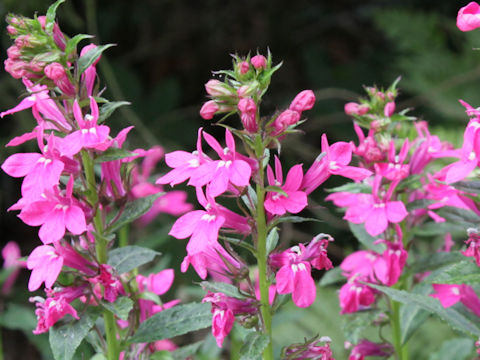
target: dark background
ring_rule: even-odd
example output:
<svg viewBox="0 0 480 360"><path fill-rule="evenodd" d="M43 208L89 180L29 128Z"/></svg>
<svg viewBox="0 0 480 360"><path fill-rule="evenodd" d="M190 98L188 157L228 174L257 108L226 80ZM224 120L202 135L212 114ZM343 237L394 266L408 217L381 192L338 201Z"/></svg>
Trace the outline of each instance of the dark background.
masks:
<svg viewBox="0 0 480 360"><path fill-rule="evenodd" d="M197 127L204 126L210 133L220 133L199 117L198 112L206 98L203 85L211 76L211 71L231 68L231 54L265 53L270 48L275 63L282 61L284 65L275 75L262 108L263 115L285 107L298 92L305 89L313 89L317 96L316 107L307 114L309 120L301 127L306 134L289 137L283 146L282 155L288 163L303 162L305 170L320 152L320 136L326 131L331 142L355 140L350 120L343 112L343 105L363 94L362 85L388 86L401 74L400 95L397 108L412 107L414 115L428 120L436 132L456 143L461 141L462 127L468 121L456 99L463 98L474 106L480 105L477 83L480 76L480 53L471 49L480 45L480 36L474 32L465 34L456 29L455 20L458 9L467 3L417 0L403 1L257 1L249 0L235 1L215 0L193 1L156 0L128 1L68 1L58 9L58 21L62 31L71 36L80 33L96 34L96 44L116 43L116 47L107 50L99 66L101 81L107 88L105 95L109 99L130 101L133 105L116 112L109 121L114 133L131 123L136 127L129 137L129 148L144 147L161 144L169 151L179 149L194 150ZM346 250L356 247L339 215L323 207L324 190L317 190L313 197L315 204L304 215L320 217L323 223L284 228L283 240L307 241L318 232L331 232L337 240L330 253L337 264ZM0 178L1 244L14 239L22 248L22 254L27 254L38 244L37 229L28 228L12 213L5 212L19 197L19 182L1 173ZM13 137L30 130L33 123L32 115L27 111L13 116L8 116L0 121L0 161L14 152L38 151L33 143L14 149L6 149L2 146ZM35 13L44 14L51 2L42 0L3 0L0 4L0 18L11 12L31 17ZM0 76L0 110L5 111L20 101L23 90L22 84L3 72ZM20 332L10 331L3 334L7 359L30 359L37 358L31 347L16 348L13 344L24 341ZM175 251L169 265L175 267L184 255L184 244L164 240L163 246ZM4 31L1 36L1 60L5 59L10 40ZM165 225L158 221L147 233L165 234ZM24 270L19 287L26 283L29 274ZM13 296L28 296L25 290L18 290ZM337 185L330 180L325 187ZM170 224L174 219L161 217Z"/></svg>

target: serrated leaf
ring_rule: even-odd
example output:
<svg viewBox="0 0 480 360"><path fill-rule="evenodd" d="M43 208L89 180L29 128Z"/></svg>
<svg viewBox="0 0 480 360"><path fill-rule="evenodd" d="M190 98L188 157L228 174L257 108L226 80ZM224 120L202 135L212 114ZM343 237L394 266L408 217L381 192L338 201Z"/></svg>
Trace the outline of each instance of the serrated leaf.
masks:
<svg viewBox="0 0 480 360"><path fill-rule="evenodd" d="M372 187L366 184L350 182L343 185L334 188L328 189L325 190L328 192L339 192L358 193L371 193L372 191Z"/></svg>
<svg viewBox="0 0 480 360"><path fill-rule="evenodd" d="M240 350L240 360L253 360L262 359L262 355L264 350L269 344L269 338L267 335L260 332L251 332L245 337L243 346Z"/></svg>
<svg viewBox="0 0 480 360"><path fill-rule="evenodd" d="M459 190L469 193L476 194L480 194L480 181L476 180L478 181L461 181L451 184L453 187Z"/></svg>
<svg viewBox="0 0 480 360"><path fill-rule="evenodd" d="M118 160L138 155L138 154L128 151L124 149L116 148L110 148L105 151L99 156L95 158L95 163L100 163L110 161Z"/></svg>
<svg viewBox="0 0 480 360"><path fill-rule="evenodd" d="M102 301L102 306L109 310L111 312L119 318L123 320L127 320L129 313L133 307L133 301L129 298L125 296L121 296L123 297L118 297L115 302L111 303L107 301Z"/></svg>
<svg viewBox="0 0 480 360"><path fill-rule="evenodd" d="M383 286L368 284L368 286L372 287L384 293L394 300L404 304L414 304L436 315L449 324L453 328L461 331L469 335L480 336L480 328L477 324L473 322L454 307L444 308L437 299L431 297L426 295L416 294Z"/></svg>
<svg viewBox="0 0 480 360"><path fill-rule="evenodd" d="M114 111L118 108L126 105L130 105L132 103L125 101L112 101L104 104L100 107L99 112L99 116L98 123L102 123L103 122L111 116Z"/></svg>
<svg viewBox="0 0 480 360"><path fill-rule="evenodd" d="M77 35L70 39L68 41L65 47L65 53L67 56L75 51L79 42L85 39L93 38L94 36L87 34L77 34Z"/></svg>
<svg viewBox="0 0 480 360"><path fill-rule="evenodd" d="M115 44L108 44L104 45L98 46L96 48L92 49L78 59L77 64L78 68L77 69L77 75L79 76L90 66L98 59L105 50L113 46L115 46Z"/></svg>
<svg viewBox="0 0 480 360"><path fill-rule="evenodd" d="M281 187L277 186L268 186L264 189L269 192L274 192L282 195L286 197L288 197L288 195Z"/></svg>
<svg viewBox="0 0 480 360"><path fill-rule="evenodd" d="M346 281L346 279L342 274L342 270L339 266L329 270L325 272L319 283L319 286L323 286L322 287L338 283L339 282Z"/></svg>
<svg viewBox="0 0 480 360"><path fill-rule="evenodd" d="M368 249L381 253L385 249L384 245L380 244L373 244L379 237L374 237L366 232L364 224L356 224L349 222L349 227L356 239Z"/></svg>
<svg viewBox="0 0 480 360"><path fill-rule="evenodd" d="M414 333L425 321L430 315L430 313L422 309L418 305L412 304L406 304L401 307L400 312L401 340L402 344L406 344L410 338ZM424 294L424 295L429 293L431 288L430 284L424 284L422 283L414 288L413 291L415 293Z"/></svg>
<svg viewBox="0 0 480 360"><path fill-rule="evenodd" d="M342 328L345 335L346 340L352 343L358 343L361 339L366 328L367 328L371 325L373 321L383 312L379 310L373 309L371 310L362 311L352 314L348 314L344 315Z"/></svg>
<svg viewBox="0 0 480 360"><path fill-rule="evenodd" d="M421 257L410 265L414 273L419 273L428 271L432 271L444 266L464 260L466 259L461 253L457 252L437 252Z"/></svg>
<svg viewBox="0 0 480 360"><path fill-rule="evenodd" d="M266 247L267 255L271 253L277 246L279 238L278 229L279 228L275 227L268 233L266 241Z"/></svg>
<svg viewBox="0 0 480 360"><path fill-rule="evenodd" d="M66 1L64 0L57 0L54 4L50 5L48 9L46 14L45 25L45 32L48 34L52 34L55 22L57 8L58 8L60 4L61 4Z"/></svg>
<svg viewBox="0 0 480 360"><path fill-rule="evenodd" d="M227 296L240 299L245 299L245 296L240 293L237 287L234 286L230 284L220 282L216 282L202 281L199 285L206 291L215 292L213 293L219 292L224 294Z"/></svg>
<svg viewBox="0 0 480 360"><path fill-rule="evenodd" d="M477 265L473 262L469 260L465 260L449 265L438 270L434 272L425 280L429 283L448 284L464 284L471 285L480 284L480 270Z"/></svg>
<svg viewBox="0 0 480 360"><path fill-rule="evenodd" d="M124 246L126 247L117 248L110 251L108 260L108 264L117 270L118 273L121 274L132 270L153 260L156 256L161 254L148 248L136 246Z"/></svg>
<svg viewBox="0 0 480 360"><path fill-rule="evenodd" d="M153 205L156 199L165 193L157 193L149 196L137 199L128 203L124 208L122 213L115 223L110 226L105 230L105 234L113 233L125 225L132 222L138 218L146 213Z"/></svg>
<svg viewBox="0 0 480 360"><path fill-rule="evenodd" d="M444 207L439 211L439 215L445 218L451 222L459 224L464 224L465 227L477 227L480 221L480 217L476 213L471 210L453 207Z"/></svg>
<svg viewBox="0 0 480 360"><path fill-rule="evenodd" d="M164 339L172 338L176 336L184 334L211 326L212 316L210 310L212 305L205 303L191 303L184 305L179 305L165 310L154 315L141 323L137 331L129 341L132 343L140 343L151 342Z"/></svg>
<svg viewBox="0 0 480 360"><path fill-rule="evenodd" d="M438 351L430 355L429 360L453 360L451 359L460 360L468 360L472 359L472 354L474 350L474 342L472 339L460 338L456 338L454 339L450 339L442 343L441 347Z"/></svg>
<svg viewBox="0 0 480 360"><path fill-rule="evenodd" d="M91 312L87 312L81 315L80 320L74 320L64 325L51 327L49 333L50 344L55 360L68 360L72 359L75 352L89 332L92 327L93 327L98 316L98 312L93 313Z"/></svg>
<svg viewBox="0 0 480 360"><path fill-rule="evenodd" d="M430 222L420 226L416 226L414 229L414 234L420 236L425 236L444 235L447 233L454 233L459 232L465 233L466 229L465 225L460 225L450 222L434 223L436 222Z"/></svg>

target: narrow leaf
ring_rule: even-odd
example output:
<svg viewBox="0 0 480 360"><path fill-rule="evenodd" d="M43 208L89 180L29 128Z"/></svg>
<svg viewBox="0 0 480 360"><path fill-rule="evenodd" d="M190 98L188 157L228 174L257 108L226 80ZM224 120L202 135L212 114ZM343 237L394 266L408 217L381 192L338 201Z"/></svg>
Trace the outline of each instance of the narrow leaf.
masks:
<svg viewBox="0 0 480 360"><path fill-rule="evenodd" d="M334 188L328 189L325 190L328 192L339 192L358 193L370 193L372 192L372 188L368 185L363 183L358 183L350 182L348 183Z"/></svg>
<svg viewBox="0 0 480 360"><path fill-rule="evenodd" d="M419 327L427 320L430 315L430 313L415 304L404 304L400 310L401 339L402 344L406 344L410 338ZM432 287L428 284L423 284L423 283L413 288L414 293L422 294L427 295L430 291Z"/></svg>
<svg viewBox="0 0 480 360"><path fill-rule="evenodd" d="M79 42L85 39L92 38L93 38L93 36L88 34L77 34L77 35L70 39L68 41L65 48L65 53L67 56L75 51Z"/></svg>
<svg viewBox="0 0 480 360"><path fill-rule="evenodd" d="M105 230L106 234L112 233L119 229L125 225L135 220L146 213L153 205L154 201L165 193L158 193L146 197L137 199L128 203L120 216L117 221Z"/></svg>
<svg viewBox="0 0 480 360"><path fill-rule="evenodd" d="M460 181L453 184L451 185L454 187L459 190L469 193L476 194L480 194L480 181L476 180L478 181Z"/></svg>
<svg viewBox="0 0 480 360"><path fill-rule="evenodd" d="M112 115L113 112L118 108L126 105L130 105L132 103L125 101L114 101L112 102L108 102L102 105L99 110L99 116L98 123L102 123L103 122Z"/></svg>
<svg viewBox="0 0 480 360"><path fill-rule="evenodd" d="M287 197L288 197L288 195L281 187L277 186L268 186L264 189L267 191L271 192L275 192Z"/></svg>
<svg viewBox="0 0 480 360"><path fill-rule="evenodd" d="M205 303L191 303L189 304L176 306L158 313L141 323L137 331L130 340L131 343L145 343L170 338L190 332L209 327L211 325L212 317L210 310L212 305Z"/></svg>
<svg viewBox="0 0 480 360"><path fill-rule="evenodd" d="M415 304L428 311L435 314L445 321L453 328L461 331L467 334L475 336L480 336L480 327L469 318L464 315L454 307L444 308L443 307L438 300L429 296L425 295L409 293L408 292L387 287L372 284L368 284L368 286L372 287L384 293L394 300L406 304Z"/></svg>
<svg viewBox="0 0 480 360"><path fill-rule="evenodd" d="M107 44L105 45L99 46L89 51L84 55L79 58L77 64L78 68L78 72L77 75L79 76L90 66L101 56L102 52L109 48L113 46L115 46L115 44Z"/></svg>
<svg viewBox="0 0 480 360"><path fill-rule="evenodd" d="M124 246L126 247L117 248L110 251L108 260L108 264L116 269L119 274L123 274L151 261L157 256L161 254L150 249L137 246Z"/></svg>
<svg viewBox="0 0 480 360"><path fill-rule="evenodd" d="M128 151L124 149L116 148L110 148L105 151L99 156L95 158L95 163L100 163L110 161L118 160L138 155L138 154Z"/></svg>
<svg viewBox="0 0 480 360"><path fill-rule="evenodd" d="M365 229L364 224L355 224L350 222L348 223L350 228L350 229L357 240L367 248L374 251L379 252L383 252L384 248L384 245L378 244L374 244L374 243L378 238L374 237L367 233Z"/></svg>
<svg viewBox="0 0 480 360"><path fill-rule="evenodd" d="M296 223L300 223L309 221L316 222L321 222L320 220L313 218L308 218L297 216L283 216L281 217L276 219L272 222L271 226L275 226L280 223L287 222Z"/></svg>
<svg viewBox="0 0 480 360"><path fill-rule="evenodd" d="M342 269L339 267L337 267L332 269L325 272L325 273L318 284L323 287L325 286L334 284L339 282L346 281L346 279L342 274Z"/></svg>
<svg viewBox="0 0 480 360"><path fill-rule="evenodd" d="M451 284L466 284L471 285L480 284L480 272L478 266L473 262L463 256L464 260L456 263L451 264L436 271L429 276L426 280L428 283Z"/></svg>
<svg viewBox="0 0 480 360"><path fill-rule="evenodd" d="M269 232L268 236L267 234L266 245L267 255L271 253L277 246L279 239L278 229L279 228L275 227Z"/></svg>
<svg viewBox="0 0 480 360"><path fill-rule="evenodd" d="M102 301L102 306L106 308L119 318L123 320L127 320L130 311L133 307L133 301L129 298L125 296L123 296L118 298L115 302L111 303L107 301Z"/></svg>
<svg viewBox="0 0 480 360"><path fill-rule="evenodd" d="M264 350L269 344L269 337L265 334L258 332L250 332L245 338L244 343L240 351L240 360L253 360L262 359L262 355Z"/></svg>
<svg viewBox="0 0 480 360"><path fill-rule="evenodd" d="M52 34L55 22L57 8L58 8L60 4L61 4L66 1L64 0L58 0L48 8L46 15L45 28L45 32L48 34Z"/></svg>
<svg viewBox="0 0 480 360"><path fill-rule="evenodd" d="M418 273L435 270L439 268L450 264L459 262L466 259L463 255L458 252L449 252L451 253L443 252L437 252L421 257L412 264L411 265L413 273Z"/></svg>
<svg viewBox="0 0 480 360"><path fill-rule="evenodd" d="M214 282L202 281L199 285L206 291L215 292L213 293L219 292L224 294L227 296L240 299L245 299L245 295L244 297L239 291L238 288L230 284L219 282Z"/></svg>
<svg viewBox="0 0 480 360"><path fill-rule="evenodd" d="M55 360L69 360L73 358L74 353L95 323L98 313L85 312L81 317L80 320L74 320L62 326L55 326L50 328L49 336L50 344Z"/></svg>

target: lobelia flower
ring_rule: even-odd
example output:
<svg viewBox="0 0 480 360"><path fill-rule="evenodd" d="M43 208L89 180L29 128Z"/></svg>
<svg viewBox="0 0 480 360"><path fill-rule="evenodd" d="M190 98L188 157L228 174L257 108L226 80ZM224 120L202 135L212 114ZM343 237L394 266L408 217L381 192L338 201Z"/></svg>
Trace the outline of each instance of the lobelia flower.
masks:
<svg viewBox="0 0 480 360"><path fill-rule="evenodd" d="M473 30L480 27L480 7L477 3L472 1L467 5L461 8L458 13L457 18L457 26L461 31L465 32Z"/></svg>
<svg viewBox="0 0 480 360"><path fill-rule="evenodd" d="M214 137L204 132L203 136L209 145L216 151L220 158L220 160L205 162L201 165L192 174L188 184L197 187L207 185L207 191L213 198L223 193L227 190L229 183L239 187L244 187L249 184L252 170L248 162L240 158L240 154L237 154L235 150L235 142L232 133L226 128L225 135L227 147L223 149Z"/></svg>
<svg viewBox="0 0 480 360"><path fill-rule="evenodd" d="M342 286L339 293L339 297L341 310L341 314L349 313L353 313L368 307L375 302L375 291L360 281L364 281L368 280L363 278L354 276L347 281L347 283Z"/></svg>
<svg viewBox="0 0 480 360"><path fill-rule="evenodd" d="M108 139L110 128L104 125L98 125L99 111L98 106L94 98L90 96L90 102L91 114L83 115L77 100L76 99L73 105L73 110L74 116L79 126L79 130L77 130L64 137L60 144L60 150L62 155L73 156L85 148L88 149L94 149L102 151L106 150L110 146L111 142Z"/></svg>
<svg viewBox="0 0 480 360"><path fill-rule="evenodd" d="M396 284L399 278L402 273L404 267L408 256L408 252L404 249L401 239L394 242L383 240L379 240L374 243L383 243L387 245L387 249L383 252L382 257L385 263L386 269L385 273L380 275L379 280L386 285L389 286Z"/></svg>
<svg viewBox="0 0 480 360"><path fill-rule="evenodd" d="M34 201L40 198L40 197L45 190L49 190L58 184L61 175L65 168L65 164L59 154L56 146L58 139L52 133L48 138L48 142L46 146L43 143L43 130L37 133L38 146L43 153L20 153L14 154L6 159L1 168L9 175L13 177L25 177L21 189L23 197L30 201Z"/></svg>
<svg viewBox="0 0 480 360"><path fill-rule="evenodd" d="M272 124L273 130L271 134L273 136L277 136L283 133L288 127L293 125L297 123L300 119L301 115L299 112L293 110L287 109L278 115Z"/></svg>
<svg viewBox="0 0 480 360"><path fill-rule="evenodd" d="M181 183L190 178L201 165L211 160L203 153L201 144L202 134L202 128L198 129L197 150L191 153L183 151L174 151L165 155L165 161L167 165L174 169L158 179L157 178L156 184L169 184L172 186Z"/></svg>
<svg viewBox="0 0 480 360"><path fill-rule="evenodd" d="M395 155L395 144L394 139L390 141L388 158L389 162L387 163L376 163L375 166L376 173L386 178L391 181L399 181L407 177L409 174L410 167L409 164L404 164L409 150L409 144L408 139L405 139L401 149L399 155Z"/></svg>
<svg viewBox="0 0 480 360"><path fill-rule="evenodd" d="M329 178L330 175L338 175L346 177L356 181L360 181L372 175L372 171L365 169L351 166L347 166L351 161L353 149L352 143L338 142L329 146L326 134L322 134L322 154L326 154L324 156L320 155L305 174L302 185L308 195Z"/></svg>
<svg viewBox="0 0 480 360"><path fill-rule="evenodd" d="M64 95L71 97L75 97L75 88L69 79L65 69L60 63L55 62L47 65L43 70L46 76L53 81L56 86L61 90Z"/></svg>
<svg viewBox="0 0 480 360"><path fill-rule="evenodd" d="M25 261L20 261L21 255L20 249L18 245L15 241L9 241L3 248L1 253L4 261L3 264L3 268L11 271L7 278L5 280L2 286L1 291L2 295L8 295L15 281L18 276L21 267L25 267L26 265Z"/></svg>
<svg viewBox="0 0 480 360"><path fill-rule="evenodd" d="M99 298L103 298L111 303L115 301L120 293L124 293L123 285L117 277L113 275L113 268L106 264L100 264L99 267L100 274L87 280L94 286L94 291Z"/></svg>
<svg viewBox="0 0 480 360"><path fill-rule="evenodd" d="M267 166L267 177L270 186L276 186L281 188L285 195L278 192L268 191L265 199L264 206L269 213L275 215L284 215L287 211L294 214L299 212L307 206L307 196L305 192L299 190L302 184L303 177L302 164L295 165L289 170L284 184L282 186L283 180L283 176L281 163L277 156L275 156L275 177L271 167Z"/></svg>
<svg viewBox="0 0 480 360"><path fill-rule="evenodd" d="M348 360L364 360L366 356L389 357L393 354L394 350L391 344L387 343L382 343L380 344L369 341L363 338L352 350L349 356Z"/></svg>
<svg viewBox="0 0 480 360"><path fill-rule="evenodd" d="M203 105L200 110L200 115L203 119L207 120L211 120L217 111L221 110L219 106L214 100L210 100L203 104Z"/></svg>
<svg viewBox="0 0 480 360"><path fill-rule="evenodd" d="M81 76L81 80L85 86L88 96L93 96L93 90L96 78L96 65L100 60L102 56L98 56L94 62L83 72ZM98 47L94 44L90 44L84 47L83 47L80 53L80 56L83 56Z"/></svg>
<svg viewBox="0 0 480 360"><path fill-rule="evenodd" d="M471 228L467 229L468 236L469 236L467 241L465 242L468 246L466 250L460 252L465 256L470 257L474 257L476 262L477 266L480 266L480 237L478 233L477 229L474 229Z"/></svg>
<svg viewBox="0 0 480 360"><path fill-rule="evenodd" d="M359 250L347 256L340 265L342 271L342 275L350 279L351 278L361 277L367 281L375 283L380 279L384 278L384 275L386 271L386 265L384 260L380 254L369 250Z"/></svg>
<svg viewBox="0 0 480 360"><path fill-rule="evenodd" d="M25 205L18 216L28 225L33 226L41 226L39 232L39 236L43 243L47 244L58 241L62 239L67 228L73 235L79 235L87 230L85 214L81 207L80 203L72 196L73 188L73 178L71 175L64 195L61 193L57 186L50 191L45 191L41 199Z"/></svg>
<svg viewBox="0 0 480 360"><path fill-rule="evenodd" d="M44 287L51 288L61 271L63 266L63 258L59 255L54 247L47 245L43 245L35 248L29 256L27 260L27 268L32 270L28 285L29 291L34 291L38 289L44 281L46 286Z"/></svg>
<svg viewBox="0 0 480 360"><path fill-rule="evenodd" d="M480 300L471 286L463 284L459 285L455 284L431 284L436 293L428 295L438 299L444 308L447 308L454 305L459 301L476 315L480 317Z"/></svg>
<svg viewBox="0 0 480 360"><path fill-rule="evenodd" d="M359 139L359 144L356 148L354 145L353 153L360 156L368 163L381 161L384 157L383 151L380 148L374 137L375 130L372 126L368 132L368 136L366 138L361 128L354 122L354 129Z"/></svg>

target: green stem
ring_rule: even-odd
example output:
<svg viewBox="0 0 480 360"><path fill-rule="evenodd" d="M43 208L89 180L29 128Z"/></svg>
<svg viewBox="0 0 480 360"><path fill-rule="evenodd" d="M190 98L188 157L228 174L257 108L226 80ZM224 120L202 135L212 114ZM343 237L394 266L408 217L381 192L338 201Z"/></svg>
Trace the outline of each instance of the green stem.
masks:
<svg viewBox="0 0 480 360"><path fill-rule="evenodd" d="M264 207L265 194L264 183L264 170L261 164L262 160L260 159L259 164L260 182L256 185L257 201L257 211L256 215L257 235L257 257L259 276L259 283L261 299L261 313L263 320L265 334L269 337L269 344L262 355L264 360L273 360L272 324L272 318L269 300L269 288L270 284L267 275L267 253L266 244L267 232L266 219Z"/></svg>
<svg viewBox="0 0 480 360"><path fill-rule="evenodd" d="M95 229L95 238L97 261L101 264L107 264L107 242L104 236L104 226L101 212L98 207L98 200L94 169L94 162L87 151L82 150L81 153L85 174L87 186L87 199L95 213L93 220ZM107 346L107 360L118 360L119 356L119 346L116 335L117 335L117 331L114 316L109 310L105 309L104 308L103 313Z"/></svg>
<svg viewBox="0 0 480 360"><path fill-rule="evenodd" d="M391 315L390 319L392 331L393 344L395 349L396 357L399 360L408 360L408 350L406 344L402 345L401 335L400 316L400 303L391 299Z"/></svg>
<svg viewBox="0 0 480 360"><path fill-rule="evenodd" d="M119 247L124 247L128 245L128 237L129 229L128 224L120 228L119 231L118 235L119 237Z"/></svg>

